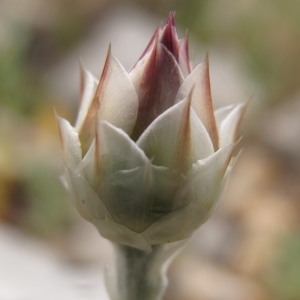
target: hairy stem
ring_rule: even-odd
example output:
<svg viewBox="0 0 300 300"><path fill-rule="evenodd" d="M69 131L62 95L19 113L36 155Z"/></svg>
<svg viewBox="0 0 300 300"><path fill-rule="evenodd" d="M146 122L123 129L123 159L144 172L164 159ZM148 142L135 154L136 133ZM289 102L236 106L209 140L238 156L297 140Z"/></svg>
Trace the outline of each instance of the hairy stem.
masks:
<svg viewBox="0 0 300 300"><path fill-rule="evenodd" d="M156 260L159 255L161 246L153 246L152 252L148 253L128 246L120 245L116 245L117 262L116 260L117 268L117 288L119 292L118 300L159 300L161 299L166 286L166 282L161 268L157 266Z"/></svg>

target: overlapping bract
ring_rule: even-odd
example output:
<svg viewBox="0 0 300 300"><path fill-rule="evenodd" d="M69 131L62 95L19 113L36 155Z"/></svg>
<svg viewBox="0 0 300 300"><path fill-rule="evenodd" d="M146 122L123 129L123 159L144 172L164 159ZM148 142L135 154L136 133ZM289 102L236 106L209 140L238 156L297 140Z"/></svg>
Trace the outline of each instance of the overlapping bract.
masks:
<svg viewBox="0 0 300 300"><path fill-rule="evenodd" d="M128 74L117 59L112 56L109 49L103 72L99 82L87 71L82 69L81 99L77 122L73 128L68 121L57 116L64 155L67 185L73 202L82 217L94 224L102 236L115 242L150 251L152 245L178 241L189 237L208 218L215 207L224 183L235 145L237 131L245 108L245 104L238 104L213 111L210 87L208 58L191 71L189 63L187 37L178 40L174 23L174 14L171 13L164 27L157 30L140 59Z"/></svg>

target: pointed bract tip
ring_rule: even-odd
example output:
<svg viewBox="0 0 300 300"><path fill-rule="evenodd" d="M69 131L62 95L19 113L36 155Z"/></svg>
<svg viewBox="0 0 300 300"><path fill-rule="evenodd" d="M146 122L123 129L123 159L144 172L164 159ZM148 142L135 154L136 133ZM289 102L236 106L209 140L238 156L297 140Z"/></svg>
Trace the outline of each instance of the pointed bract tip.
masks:
<svg viewBox="0 0 300 300"><path fill-rule="evenodd" d="M191 106L192 96L195 89L195 85L196 86L194 83L190 90L188 94L187 100L189 104L188 103L189 107Z"/></svg>
<svg viewBox="0 0 300 300"><path fill-rule="evenodd" d="M186 124L189 124L190 112L192 100L192 96L195 88L195 85L193 85L189 92L189 93L185 101L186 101L185 108L186 111L184 115L185 115L185 122L189 122Z"/></svg>
<svg viewBox="0 0 300 300"><path fill-rule="evenodd" d="M252 95L254 94L251 94L248 100L244 103L245 109L246 109L252 100L254 96Z"/></svg>
<svg viewBox="0 0 300 300"><path fill-rule="evenodd" d="M185 36L181 39L180 40L181 43L186 43L188 47L188 42L189 34L188 29L186 29L185 34Z"/></svg>
<svg viewBox="0 0 300 300"><path fill-rule="evenodd" d="M82 59L80 58L79 57L80 79L80 83L79 100L80 105L82 102L83 96L85 85L85 75L86 71L83 65Z"/></svg>
<svg viewBox="0 0 300 300"><path fill-rule="evenodd" d="M79 63L80 73L81 75L84 74L85 68L84 69L82 58L79 58Z"/></svg>
<svg viewBox="0 0 300 300"><path fill-rule="evenodd" d="M55 107L53 105L53 109L57 124L59 133L59 137L60 139L61 145L63 145L63 141L60 125L60 121L61 117L59 116Z"/></svg>
<svg viewBox="0 0 300 300"><path fill-rule="evenodd" d="M110 65L112 57L111 50L111 43L109 43L108 49L106 57L104 66L100 78L95 95L95 97L98 97L99 90L102 86L102 83L105 78L106 74L107 74L108 66Z"/></svg>
<svg viewBox="0 0 300 300"><path fill-rule="evenodd" d="M238 140L233 143L233 148L231 153L232 157L239 155L242 149L241 146L242 148L241 143L242 138L243 140L243 136L240 136Z"/></svg>
<svg viewBox="0 0 300 300"><path fill-rule="evenodd" d="M240 138L238 140L233 143L235 147L240 144L240 143L243 138L243 136L240 136Z"/></svg>
<svg viewBox="0 0 300 300"><path fill-rule="evenodd" d="M204 62L207 67L209 68L209 52L207 49L205 56Z"/></svg>
<svg viewBox="0 0 300 300"><path fill-rule="evenodd" d="M166 21L166 26L171 25L171 26L175 26L175 11L171 12L170 12L167 20Z"/></svg>
<svg viewBox="0 0 300 300"><path fill-rule="evenodd" d="M94 138L95 143L94 162L94 171L93 169L94 175L94 184L96 184L99 180L99 173L100 167L101 147L100 140L102 136L101 132L102 130L101 125L102 125L100 120L97 120L95 123L95 140Z"/></svg>
<svg viewBox="0 0 300 300"><path fill-rule="evenodd" d="M111 56L111 42L110 42L108 47L107 56L107 57Z"/></svg>
<svg viewBox="0 0 300 300"><path fill-rule="evenodd" d="M252 94L249 99L246 101L242 103L240 103L237 105L241 108L240 123L246 111L246 109L251 101L253 96Z"/></svg>
<svg viewBox="0 0 300 300"><path fill-rule="evenodd" d="M56 118L60 117L59 116L55 107L53 105L53 111Z"/></svg>
<svg viewBox="0 0 300 300"><path fill-rule="evenodd" d="M160 23L160 25L158 29L160 29L165 26L163 26L164 23L163 18Z"/></svg>

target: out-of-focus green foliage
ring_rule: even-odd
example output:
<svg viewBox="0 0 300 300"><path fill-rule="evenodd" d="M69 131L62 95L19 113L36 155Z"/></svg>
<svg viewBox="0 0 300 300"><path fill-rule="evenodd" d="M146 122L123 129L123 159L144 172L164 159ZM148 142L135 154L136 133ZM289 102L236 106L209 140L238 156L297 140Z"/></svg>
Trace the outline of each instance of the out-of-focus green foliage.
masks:
<svg viewBox="0 0 300 300"><path fill-rule="evenodd" d="M41 87L36 77L29 69L26 60L26 54L28 46L29 32L21 29L15 37L15 43L10 44L1 51L0 58L0 100L1 104L6 106L17 112L27 114L31 112L37 104L41 95Z"/></svg>
<svg viewBox="0 0 300 300"><path fill-rule="evenodd" d="M283 243L283 245L279 255L279 258L275 268L272 268L272 272L270 277L272 289L274 290L274 299L283 300L296 300L300 299L300 287L299 283L300 273L300 232L287 238Z"/></svg>
<svg viewBox="0 0 300 300"><path fill-rule="evenodd" d="M54 232L58 232L67 227L72 223L72 213L73 211L66 201L67 197L61 183L55 172L51 172L47 166L41 166L37 165L36 168L32 169L25 181L25 184L27 188L27 194L30 208L27 213L27 226L30 231L35 232L40 235L50 236Z"/></svg>
<svg viewBox="0 0 300 300"><path fill-rule="evenodd" d="M42 236L49 237L54 234L58 234L72 222L72 210L66 201L67 197L59 178L59 171L56 161L59 160L59 151L56 151L55 140L52 136L57 131L51 128L56 124L50 108L48 114L43 114L41 109L36 110L36 114L42 117L36 116L35 123L17 115L10 110L2 106L0 110L0 218L1 220L19 227L28 232Z"/></svg>

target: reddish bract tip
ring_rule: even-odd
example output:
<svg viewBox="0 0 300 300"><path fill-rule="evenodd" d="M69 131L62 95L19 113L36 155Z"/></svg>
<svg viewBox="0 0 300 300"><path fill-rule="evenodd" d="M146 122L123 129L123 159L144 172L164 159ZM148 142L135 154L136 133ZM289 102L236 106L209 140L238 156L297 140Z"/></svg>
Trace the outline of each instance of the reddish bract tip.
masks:
<svg viewBox="0 0 300 300"><path fill-rule="evenodd" d="M185 77L189 75L191 72L190 64L189 60L189 56L188 39L188 31L186 31L186 34L184 38L180 40L179 57L178 61L181 69Z"/></svg>
<svg viewBox="0 0 300 300"><path fill-rule="evenodd" d="M80 91L79 98L80 96L79 101L79 106L81 106L84 92L85 85L86 83L85 76L85 72L82 61L81 62L81 58L79 61L80 69L80 89L79 93Z"/></svg>
<svg viewBox="0 0 300 300"><path fill-rule="evenodd" d="M166 27L167 25L174 26L175 26L175 12L170 12L167 20L166 21Z"/></svg>
<svg viewBox="0 0 300 300"><path fill-rule="evenodd" d="M163 44L174 56L178 63L179 55L179 51L180 43L178 39L174 22L174 14L171 13L167 21L165 26L163 27L162 32L159 39L159 42Z"/></svg>

